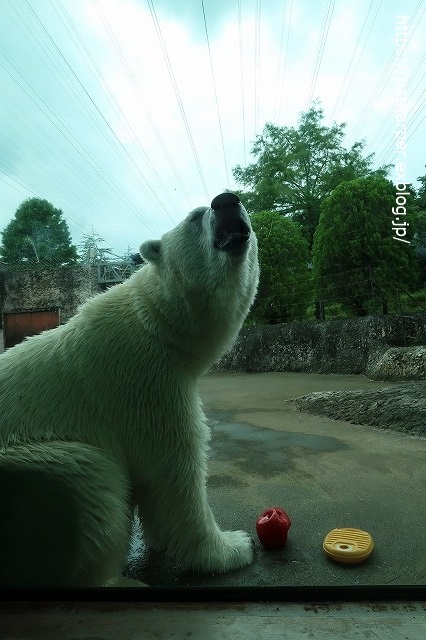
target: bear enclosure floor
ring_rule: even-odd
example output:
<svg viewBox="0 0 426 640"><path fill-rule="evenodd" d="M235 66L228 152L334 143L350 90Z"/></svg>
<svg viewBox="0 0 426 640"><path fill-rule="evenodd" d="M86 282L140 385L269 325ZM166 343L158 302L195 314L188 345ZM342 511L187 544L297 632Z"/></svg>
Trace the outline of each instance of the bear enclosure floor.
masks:
<svg viewBox="0 0 426 640"><path fill-rule="evenodd" d="M135 533L127 570L128 574L153 586L236 586L424 585L426 581L426 538L425 513L426 475L426 439L393 431L302 413L296 409L293 399L312 392L359 390L369 391L393 386L398 394L398 384L372 381L358 375L333 375L286 373L241 374L216 373L204 376L200 382L200 392L212 432L208 487L209 501L218 522L223 529L242 529L249 532L254 542L254 562L249 566L227 574L197 575L186 572L163 555L146 549L139 534ZM338 564L327 558L322 549L323 540L331 529L350 526L368 531L374 539L375 547L369 559L360 564ZM292 519L287 545L280 551L265 551L256 536L255 521L260 513L270 506L279 506L286 510Z"/></svg>

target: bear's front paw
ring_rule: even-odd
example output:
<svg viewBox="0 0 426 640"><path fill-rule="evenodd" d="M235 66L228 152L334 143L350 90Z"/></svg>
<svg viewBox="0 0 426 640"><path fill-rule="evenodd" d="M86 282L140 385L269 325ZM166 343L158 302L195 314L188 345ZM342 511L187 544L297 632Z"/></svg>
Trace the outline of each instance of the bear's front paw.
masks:
<svg viewBox="0 0 426 640"><path fill-rule="evenodd" d="M203 573L219 573L229 571L243 567L251 563L253 559L252 541L249 535L243 531L222 531L213 539L207 539L204 544L192 553L189 563L191 569Z"/></svg>

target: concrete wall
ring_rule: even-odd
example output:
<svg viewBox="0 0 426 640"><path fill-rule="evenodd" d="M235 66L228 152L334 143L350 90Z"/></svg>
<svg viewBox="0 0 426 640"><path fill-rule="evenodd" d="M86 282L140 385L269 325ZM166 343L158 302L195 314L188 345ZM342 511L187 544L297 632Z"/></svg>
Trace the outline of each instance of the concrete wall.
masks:
<svg viewBox="0 0 426 640"><path fill-rule="evenodd" d="M406 346L406 344L426 344L426 314L414 314L410 316L387 316L339 319L320 321L306 321L275 325L267 325L243 328L235 344L213 369L217 371L233 371L258 372L277 371L352 374L358 374L365 371L369 360L377 358L390 347Z"/></svg>
<svg viewBox="0 0 426 640"><path fill-rule="evenodd" d="M278 325L266 325L243 328L234 346L212 369L222 371L241 371L252 372L283 371L329 373L362 373L383 355L389 347L403 347L409 345L426 345L426 314L415 314L408 316L384 316L295 322ZM2 274L2 291L5 312L43 309L57 307L61 309L61 323L65 322L76 313L78 306L93 295L99 292L95 268L78 265L79 266L27 271L8 271Z"/></svg>
<svg viewBox="0 0 426 640"><path fill-rule="evenodd" d="M95 268L80 265L71 267L36 269L29 271L20 270L4 272L4 312L14 312L52 308L60 308L61 314L61 323L65 322L76 313L77 307L90 297L99 291L96 275Z"/></svg>

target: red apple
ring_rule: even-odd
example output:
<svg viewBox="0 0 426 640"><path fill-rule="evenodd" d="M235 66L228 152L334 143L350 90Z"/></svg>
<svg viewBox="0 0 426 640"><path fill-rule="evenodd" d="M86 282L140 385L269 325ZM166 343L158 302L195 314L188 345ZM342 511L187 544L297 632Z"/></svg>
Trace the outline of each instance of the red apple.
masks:
<svg viewBox="0 0 426 640"><path fill-rule="evenodd" d="M259 540L266 549L277 549L281 548L286 544L287 540L288 531L291 525L291 520L287 513L282 509L278 507L271 507L264 511L258 518L256 522L256 530Z"/></svg>

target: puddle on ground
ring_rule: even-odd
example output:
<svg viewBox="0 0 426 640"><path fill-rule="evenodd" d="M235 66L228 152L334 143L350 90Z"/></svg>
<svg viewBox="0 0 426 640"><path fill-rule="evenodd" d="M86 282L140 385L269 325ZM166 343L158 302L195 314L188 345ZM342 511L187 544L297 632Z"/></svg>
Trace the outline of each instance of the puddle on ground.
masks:
<svg viewBox="0 0 426 640"><path fill-rule="evenodd" d="M223 412L206 413L212 432L211 451L210 456L212 460L225 461L230 461L246 474L259 474L266 478L285 471L290 467L291 458L302 453L305 455L346 449L347 445L337 438L306 433L278 431L245 423L230 422L231 414Z"/></svg>

